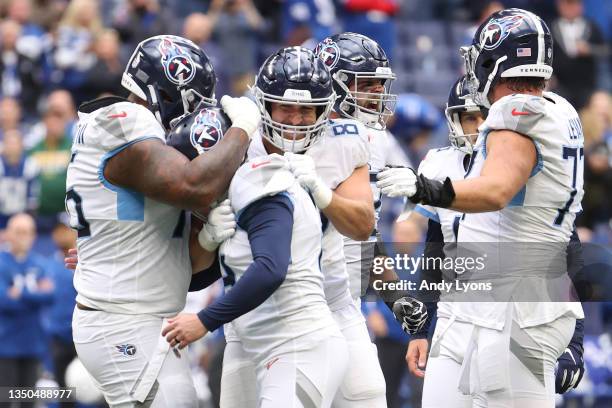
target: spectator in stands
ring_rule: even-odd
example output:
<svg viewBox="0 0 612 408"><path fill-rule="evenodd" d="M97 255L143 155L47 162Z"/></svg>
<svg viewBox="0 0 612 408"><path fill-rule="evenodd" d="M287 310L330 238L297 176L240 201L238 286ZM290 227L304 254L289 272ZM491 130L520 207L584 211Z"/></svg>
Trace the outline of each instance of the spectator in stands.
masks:
<svg viewBox="0 0 612 408"><path fill-rule="evenodd" d="M612 151L609 140L612 136L612 105L610 101L610 95L604 92L597 92L591 97L589 105L580 111L585 140L585 153L584 182L586 187L586 193L582 201L583 211L577 221L577 225L595 229L600 224L608 224L612 218L612 206L610 202L610 186L612 186Z"/></svg>
<svg viewBox="0 0 612 408"><path fill-rule="evenodd" d="M582 0L557 0L557 7L560 17L553 21L551 28L553 39L554 58L553 63L554 72L557 82L556 92L568 99L578 110L584 106L597 86L598 62L598 57L604 54L604 44L600 29L590 20L583 15L583 7Z"/></svg>
<svg viewBox="0 0 612 408"><path fill-rule="evenodd" d="M56 47L54 55L54 65L57 70L53 79L55 84L70 90L77 100L77 104L84 101L81 89L86 80L88 71L96 64L96 56L93 51L95 41L103 28L99 13L97 0L71 0L69 5L59 25L57 34Z"/></svg>
<svg viewBox="0 0 612 408"><path fill-rule="evenodd" d="M39 36L44 35L44 30L37 24L32 21L32 4L30 0L13 0L9 2L8 11L8 19L12 20L20 24L23 28L22 36L32 35Z"/></svg>
<svg viewBox="0 0 612 408"><path fill-rule="evenodd" d="M595 93L591 96L588 108L598 119L601 125L600 127L602 134L600 139L604 141L612 148L612 97L608 92L600 91Z"/></svg>
<svg viewBox="0 0 612 408"><path fill-rule="evenodd" d="M32 53L28 53L18 47L18 41L22 33L22 28L20 24L12 20L6 20L0 24L0 95L3 97L11 97L17 99L28 115L34 115L36 111L36 105L42 89L42 69L40 65L40 56Z"/></svg>
<svg viewBox="0 0 612 408"><path fill-rule="evenodd" d="M283 40L285 44L291 46L302 45L313 49L321 41L327 37L335 34L337 23L335 8L332 0L287 0L282 3L282 23L281 27ZM346 31L355 31L352 28Z"/></svg>
<svg viewBox="0 0 612 408"><path fill-rule="evenodd" d="M0 151L2 150L3 136L6 132L13 130L21 130L21 107L16 99L9 97L5 97L0 100Z"/></svg>
<svg viewBox="0 0 612 408"><path fill-rule="evenodd" d="M21 135L18 130L11 130L5 133L4 143L2 152L0 156L0 230L4 229L7 224L9 218L15 214L28 211L32 213L36 210L38 203L38 191L37 180L38 170L34 161L25 155L23 147Z"/></svg>
<svg viewBox="0 0 612 408"><path fill-rule="evenodd" d="M396 39L396 26L394 16L399 11L400 3L398 0L342 0L341 19L346 31L353 31L368 36L377 42L384 50L390 60L394 61L394 55Z"/></svg>
<svg viewBox="0 0 612 408"><path fill-rule="evenodd" d="M131 48L143 40L154 35L176 33L172 29L171 18L169 14L169 10L164 10L164 14L160 13L160 8L157 0L129 0L125 5L118 9L115 15L113 27L118 31L122 42L128 42Z"/></svg>
<svg viewBox="0 0 612 408"><path fill-rule="evenodd" d="M248 85L252 84L254 77L254 73L257 64L255 59L257 44L255 37L258 32L263 26L263 21L253 4L251 0L212 0L208 13L213 26L214 39L218 44L223 53L222 67L229 79L231 94L235 96L243 95L248 89Z"/></svg>
<svg viewBox="0 0 612 408"><path fill-rule="evenodd" d="M202 48L206 53L210 60L212 65L215 69L215 73L217 77L217 84L215 90L215 95L223 95L227 93L228 88L225 70L221 69L223 62L223 56L222 51L218 45L211 39L213 28L213 23L208 15L201 13L192 13L185 19L183 27L183 36L192 41Z"/></svg>
<svg viewBox="0 0 612 408"><path fill-rule="evenodd" d="M49 232L56 223L58 214L65 210L64 204L66 173L70 158L70 152L72 141L66 134L67 122L62 112L50 105L44 115L43 121L45 126L45 138L31 150L30 154L40 170L40 196L37 221L41 232Z"/></svg>
<svg viewBox="0 0 612 408"><path fill-rule="evenodd" d="M17 214L9 220L5 236L9 245L8 251L0 253L0 345L0 386L11 387L33 387L37 379L40 357L47 352L47 343L41 320L41 308L51 303L53 298L53 282L46 276L45 261L31 250L36 234L35 223L31 216L26 214ZM23 405L20 406L33 406L33 404Z"/></svg>
<svg viewBox="0 0 612 408"><path fill-rule="evenodd" d="M32 8L31 17L31 21L40 27L46 32L54 32L68 5L68 1L62 0L32 0L31 3Z"/></svg>
<svg viewBox="0 0 612 408"><path fill-rule="evenodd" d="M81 90L85 100L91 100L96 98L105 93L121 96L127 96L121 84L121 79L124 67L120 59L120 48L119 37L116 31L112 30L104 30L99 36L95 43L94 50L96 57L96 62L93 66L87 73L87 78Z"/></svg>
<svg viewBox="0 0 612 408"><path fill-rule="evenodd" d="M56 112L59 117L66 123L66 129L65 131L66 137L72 140L72 130L77 120L77 113L74 101L70 92L61 89L53 91L49 94L45 102L45 111L51 111ZM26 150L30 150L44 139L47 132L44 118L40 122L32 126L28 134L25 136L24 143Z"/></svg>
<svg viewBox="0 0 612 408"><path fill-rule="evenodd" d="M399 94L394 115L387 124L389 131L397 138L409 159L411 163L420 163L427 151L432 147L448 145L445 131L441 141L432 140L439 129L445 128L442 115L438 109L421 96L414 94Z"/></svg>
<svg viewBox="0 0 612 408"><path fill-rule="evenodd" d="M76 232L66 224L67 218L55 226L52 233L52 238L58 249L54 257L48 261L49 275L53 282L55 287L53 303L49 311L49 331L51 335L51 350L54 367L54 376L60 387L65 387L65 374L67 366L76 356L76 352L72 338L72 315L75 305L75 300L77 293L73 285L73 271L65 268L64 263L64 258L68 253L69 249L76 247Z"/></svg>

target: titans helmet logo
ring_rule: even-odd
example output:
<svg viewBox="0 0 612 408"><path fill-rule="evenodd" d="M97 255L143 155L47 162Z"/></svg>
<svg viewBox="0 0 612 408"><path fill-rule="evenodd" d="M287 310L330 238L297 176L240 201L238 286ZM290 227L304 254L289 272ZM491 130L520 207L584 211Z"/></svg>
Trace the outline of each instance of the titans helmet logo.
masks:
<svg viewBox="0 0 612 408"><path fill-rule="evenodd" d="M221 123L217 116L216 112L211 110L203 109L197 115L190 129L190 139L191 143L198 152L199 155L212 148L223 138Z"/></svg>
<svg viewBox="0 0 612 408"><path fill-rule="evenodd" d="M327 38L318 44L315 50L315 54L321 59L328 68L328 69L332 69L337 63L339 59L340 55L340 51L338 46L331 38Z"/></svg>
<svg viewBox="0 0 612 408"><path fill-rule="evenodd" d="M176 44L169 38L164 38L159 45L159 50L162 56L161 61L166 76L173 84L182 85L189 83L194 77L196 72L195 65L190 55L183 50L180 46Z"/></svg>
<svg viewBox="0 0 612 408"><path fill-rule="evenodd" d="M507 38L511 31L520 26L523 20L523 16L517 15L515 16L508 16L498 19L491 19L489 22L481 32L480 37L480 47L488 50L496 49L506 37Z"/></svg>

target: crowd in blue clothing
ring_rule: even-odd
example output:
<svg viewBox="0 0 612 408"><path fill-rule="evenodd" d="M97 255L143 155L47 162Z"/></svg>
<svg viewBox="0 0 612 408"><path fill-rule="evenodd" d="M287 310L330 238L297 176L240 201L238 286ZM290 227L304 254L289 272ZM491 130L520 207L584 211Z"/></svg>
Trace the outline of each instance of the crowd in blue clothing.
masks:
<svg viewBox="0 0 612 408"><path fill-rule="evenodd" d="M398 77L392 90L399 94L395 117L388 126L413 164L418 164L428 149L448 144L443 108L451 83L462 73L456 48L471 37L476 25L497 7L523 7L541 15L553 29L558 74L550 85L578 107L585 131L585 188L584 211L576 222L582 242L610 246L612 242L612 122L610 42L612 38L612 2L604 0L499 0L376 0L75 0L65 1L9 0L0 2L0 345L0 373L8 371L1 364L17 364L26 368L20 381L42 376L37 364L42 360L47 374L62 384L64 368L74 356L71 331L71 318L76 293L72 284L72 272L64 268L63 255L75 240L62 218L65 170L70 159L69 152L78 104L106 93L125 95L119 84L123 68L135 45L144 38L161 33L180 34L199 44L210 55L218 77L217 96L244 94L262 60L281 45L314 44L333 33L348 30L365 34L376 40L387 52ZM612 325L612 307L599 303L586 305L587 313L585 344L588 373L584 388L569 394L569 399L587 395L612 395L612 340L608 334ZM395 353L391 359L381 355L381 363L402 379L398 388L397 407L419 400L419 383L393 362L402 361L407 339L384 305L365 301L363 308L374 338ZM8 250L12 232L6 227L11 216L25 212L33 215L38 234L32 248L22 251ZM383 214L382 229L391 242L393 219L404 203L390 201L385 205L398 207ZM576 21L588 28L572 46L564 30ZM592 79L584 83L573 84L577 77ZM571 78L564 77L564 66L572 72ZM28 224L21 215L16 220Z"/></svg>

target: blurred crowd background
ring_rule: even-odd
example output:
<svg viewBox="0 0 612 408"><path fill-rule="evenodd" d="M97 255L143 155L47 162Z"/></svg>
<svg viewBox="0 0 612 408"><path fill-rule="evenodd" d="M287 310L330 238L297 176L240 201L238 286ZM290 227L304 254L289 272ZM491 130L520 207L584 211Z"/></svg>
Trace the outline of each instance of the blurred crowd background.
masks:
<svg viewBox="0 0 612 408"><path fill-rule="evenodd" d="M104 94L126 95L120 84L123 67L138 41L159 33L183 35L201 46L210 57L218 77L217 98L224 94L241 95L247 91L261 62L277 48L287 45L313 46L328 35L343 31L359 32L376 40L386 50L397 78L391 90L400 94L391 131L412 163L417 166L429 148L448 145L443 109L451 84L463 71L457 48L470 42L476 28L490 13L505 7L521 7L539 14L550 26L554 39L554 76L548 87L568 99L581 114L585 139L585 197L577 225L582 241L609 247L612 242L612 53L612 0L597 0L210 0L0 0L0 345L0 385L64 384L65 369L75 356L70 325L75 293L70 272L63 267L63 253L76 244L73 232L67 227L64 203L66 169L70 159L70 147L79 104ZM558 401L560 405L612 407L612 309L609 303L586 304L587 319L585 345L586 375L579 388ZM408 375L403 358L408 340L385 307L373 301L362 306L374 341L378 344L381 363L387 380L389 407L418 407L422 383ZM223 333L215 333L191 348L195 381L203 407L216 406L223 344ZM222 292L217 285L189 296L187 310L198 310ZM417 226L405 232L421 241L424 231ZM390 231L394 220L384 218L382 228Z"/></svg>

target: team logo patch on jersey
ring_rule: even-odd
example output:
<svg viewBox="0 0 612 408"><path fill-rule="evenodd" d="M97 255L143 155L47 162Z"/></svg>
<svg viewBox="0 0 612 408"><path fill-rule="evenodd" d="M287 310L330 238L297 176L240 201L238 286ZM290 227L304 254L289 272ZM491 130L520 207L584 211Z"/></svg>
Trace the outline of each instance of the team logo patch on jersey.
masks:
<svg viewBox="0 0 612 408"><path fill-rule="evenodd" d="M162 56L161 62L163 66L166 77L172 82L176 84L188 84L194 77L196 72L195 65L190 55L185 52L181 47L168 38L163 38L165 39L159 43L159 50Z"/></svg>
<svg viewBox="0 0 612 408"><path fill-rule="evenodd" d="M482 48L489 50L497 48L505 38L507 38L511 31L520 26L523 20L523 16L517 15L513 16L508 16L498 19L493 19L485 26L480 35L480 44Z"/></svg>
<svg viewBox="0 0 612 408"><path fill-rule="evenodd" d="M204 109L203 108L196 117L190 129L190 139L191 143L198 152L199 155L209 150L219 142L223 136L221 123L215 111Z"/></svg>
<svg viewBox="0 0 612 408"><path fill-rule="evenodd" d="M321 59L328 68L328 69L332 69L337 63L339 59L340 55L340 51L338 46L331 38L326 38L322 43L318 44L315 50L315 54Z"/></svg>
<svg viewBox="0 0 612 408"><path fill-rule="evenodd" d="M128 356L134 356L136 353L136 348L134 345L130 344L124 344L120 345L115 346L118 352L123 355L127 357Z"/></svg>

